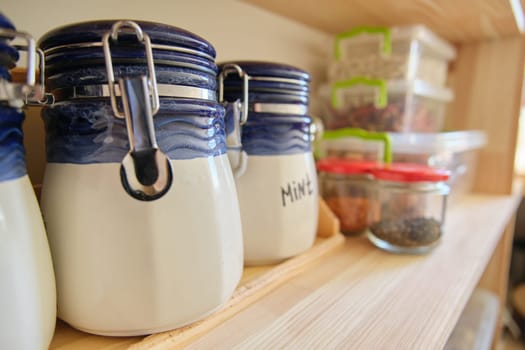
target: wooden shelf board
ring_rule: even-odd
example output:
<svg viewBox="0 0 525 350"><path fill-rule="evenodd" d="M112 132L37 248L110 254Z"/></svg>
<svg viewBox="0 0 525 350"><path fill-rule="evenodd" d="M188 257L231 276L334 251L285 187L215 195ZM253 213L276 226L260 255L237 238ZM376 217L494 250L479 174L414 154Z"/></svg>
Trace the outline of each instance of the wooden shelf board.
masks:
<svg viewBox="0 0 525 350"><path fill-rule="evenodd" d="M372 247L364 237L348 239L343 249L338 250L325 257L320 264L284 284L255 304L247 308L191 344L187 349L271 348L341 348L364 349L406 349L443 348L470 296L477 284L517 207L522 196L491 196L473 195L462 199L450 210L442 243L431 254L424 256L409 256L388 254Z"/></svg>
<svg viewBox="0 0 525 350"><path fill-rule="evenodd" d="M468 0L464 1L452 0L427 1L419 0L371 0L326 0L321 3L315 0L241 0L246 2L320 30L332 34L336 34L356 26L388 26L408 24L424 24L443 37L453 42L461 42L517 35L521 33L516 17L523 18L523 10L522 1L496 0ZM517 5L513 10L512 1Z"/></svg>

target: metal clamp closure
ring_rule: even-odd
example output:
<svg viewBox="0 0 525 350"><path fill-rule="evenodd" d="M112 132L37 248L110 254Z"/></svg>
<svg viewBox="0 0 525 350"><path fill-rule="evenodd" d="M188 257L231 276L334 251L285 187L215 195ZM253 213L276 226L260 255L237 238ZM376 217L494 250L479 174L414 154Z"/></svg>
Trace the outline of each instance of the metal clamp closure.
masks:
<svg viewBox="0 0 525 350"><path fill-rule="evenodd" d="M6 101L10 106L18 108L22 107L29 98L29 96L37 96L39 100L42 95L42 91L39 86L35 85L36 65L36 44L34 39L30 34L3 28L0 28L0 36L9 38L10 40L21 39L25 41L26 45L13 45L16 49L25 51L27 52L26 71L26 78L24 83L14 83L4 80L0 80L0 101ZM39 82L40 83L44 82L43 81L42 77Z"/></svg>
<svg viewBox="0 0 525 350"><path fill-rule="evenodd" d="M104 34L103 39L102 37L111 104L115 117L125 119L130 149L121 162L120 174L122 187L133 198L144 201L151 201L162 197L170 188L173 180L172 169L168 157L159 149L156 139L153 117L158 111L160 106L150 40L148 35L143 32L139 25L131 21L118 21L112 27L111 31ZM146 53L148 69L148 76L140 75L121 77L117 83L114 76L109 40L118 41L119 31L132 30L135 34L138 41L144 44ZM121 96L124 112L119 111L117 101L117 85Z"/></svg>
<svg viewBox="0 0 525 350"><path fill-rule="evenodd" d="M249 103L249 81L251 77L237 64L225 64L222 69L218 77L219 83L219 103L224 103L224 80L229 74L233 73L237 73L239 77L243 80L243 90L241 104L240 125L244 125L247 121L248 117Z"/></svg>
<svg viewBox="0 0 525 350"><path fill-rule="evenodd" d="M117 103L116 83L114 75L112 59L109 39L111 38L114 42L118 41L118 35L121 30L129 32L130 28L135 33L138 41L144 44L147 61L148 71L148 85L152 102L152 109L151 114L154 115L158 112L160 106L155 73L151 43L149 36L143 32L139 25L132 21L118 21L112 26L111 31L104 34L102 39L106 69L110 93L111 105L115 116L119 118L126 118L123 112L119 111Z"/></svg>
<svg viewBox="0 0 525 350"><path fill-rule="evenodd" d="M36 57L38 57L38 80L36 84L30 94L26 95L25 100L26 105L32 106L53 105L55 102L55 98L53 94L45 92L45 54L40 48L36 48ZM21 51L28 51L30 50L28 46L16 45L14 47Z"/></svg>

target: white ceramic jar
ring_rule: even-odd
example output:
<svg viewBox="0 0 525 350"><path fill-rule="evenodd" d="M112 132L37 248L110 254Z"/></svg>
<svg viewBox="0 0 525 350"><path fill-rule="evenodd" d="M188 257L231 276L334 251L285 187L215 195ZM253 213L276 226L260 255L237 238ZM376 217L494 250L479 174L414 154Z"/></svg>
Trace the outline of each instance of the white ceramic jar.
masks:
<svg viewBox="0 0 525 350"><path fill-rule="evenodd" d="M240 279L243 266L241 223L235 185L227 157L224 128L224 110L216 99L216 79L215 50L204 39L178 28L157 23L100 21L72 25L54 30L43 37L39 45L46 53L47 86L56 98L54 106L43 110L47 136L47 164L42 193L42 204L57 274L59 317L77 328L91 333L115 336L147 334L172 329L201 319L226 303ZM112 73L121 78L116 92L124 95L122 109L119 97L111 107ZM155 85L159 96L159 111L155 113ZM148 37L152 43L152 62L148 56ZM107 40L106 53L101 46L102 36Z"/></svg>
<svg viewBox="0 0 525 350"><path fill-rule="evenodd" d="M303 252L313 245L316 233L318 210L318 190L315 166L311 148L311 131L312 119L308 114L309 74L292 66L272 63L244 61L220 64L221 72L219 76L220 99L226 101L227 109L226 119L230 160L235 171L244 238L244 259L246 265L260 265L278 262Z"/></svg>
<svg viewBox="0 0 525 350"><path fill-rule="evenodd" d="M21 36L31 39L25 34L15 32L11 23L0 14L0 108L0 349L32 350L37 349L47 349L53 335L56 317L56 299L54 273L43 221L32 186L26 173L25 152L23 144L22 124L24 115L20 108L26 96L16 93L21 91L23 85L11 83L7 69L12 68L18 58L18 53L10 45L8 40L2 42L1 38ZM31 86L25 85L22 89L27 89Z"/></svg>

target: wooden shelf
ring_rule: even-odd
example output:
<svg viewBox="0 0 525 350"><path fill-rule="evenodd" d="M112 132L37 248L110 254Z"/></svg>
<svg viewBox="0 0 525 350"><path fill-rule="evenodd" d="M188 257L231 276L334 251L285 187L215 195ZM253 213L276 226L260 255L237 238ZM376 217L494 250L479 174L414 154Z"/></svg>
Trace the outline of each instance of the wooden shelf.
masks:
<svg viewBox="0 0 525 350"><path fill-rule="evenodd" d="M354 349L414 349L443 347L503 235L517 208L521 194L510 196L471 195L461 199L450 209L442 243L431 254L423 256L392 255L372 247L365 237L351 238L341 245L335 239L318 262L300 270L272 291L266 291L255 303L247 303L227 317L218 316L217 320L203 327L198 324L179 331L168 332L145 338L111 338L88 335L74 330L60 322L51 349L79 349L83 348L112 349L176 349L188 345L190 349L228 349L240 344L247 348L320 348L352 345ZM266 267L247 271L244 284L271 273L280 276L282 272Z"/></svg>
<svg viewBox="0 0 525 350"><path fill-rule="evenodd" d="M264 348L341 348L364 349L439 349L444 346L469 298L476 286L507 226L511 222L521 196L467 196L450 211L442 244L428 256L405 256L388 254L372 247L364 237L348 239L346 245L323 259L322 263L290 281L195 342L187 349L229 349L239 345L245 349Z"/></svg>
<svg viewBox="0 0 525 350"><path fill-rule="evenodd" d="M453 42L461 42L517 35L523 32L523 0L485 0L481 1L473 0L462 1L452 0L429 1L417 0L378 0L374 1L366 0L326 0L321 3L315 0L243 0L243 1L328 33L335 34L356 26L387 26L423 23L443 37Z"/></svg>

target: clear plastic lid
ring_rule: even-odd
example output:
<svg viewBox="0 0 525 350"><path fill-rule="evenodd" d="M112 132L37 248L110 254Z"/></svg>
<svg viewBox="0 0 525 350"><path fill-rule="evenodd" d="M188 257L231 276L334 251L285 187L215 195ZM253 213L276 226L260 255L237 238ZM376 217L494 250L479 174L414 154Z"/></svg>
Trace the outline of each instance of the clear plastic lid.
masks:
<svg viewBox="0 0 525 350"><path fill-rule="evenodd" d="M411 81L407 80L388 80L387 83L387 93L403 94L411 92L415 95L429 98L445 102L449 102L453 100L454 94L452 90L444 87L440 87L432 85L421 80L415 80Z"/></svg>
<svg viewBox="0 0 525 350"><path fill-rule="evenodd" d="M456 48L438 36L429 29L423 25L410 25L411 26L377 27L358 27L339 34L335 37L334 48L334 55L336 59L344 58L346 52L353 55L360 50L356 46L377 46L377 52L387 56L398 46L404 42L415 41L419 42L428 53L448 61L453 60L456 56Z"/></svg>
<svg viewBox="0 0 525 350"><path fill-rule="evenodd" d="M427 83L421 80L390 80L372 79L361 77L355 77L349 80L339 81L332 84L325 84L320 87L319 92L320 97L330 101L331 105L336 108L346 105L347 101L354 101L355 96L370 96L378 108L384 108L388 102L388 95L403 95L412 94L415 96L425 97L443 102L449 102L453 100L454 95L452 90L444 87L435 86Z"/></svg>
<svg viewBox="0 0 525 350"><path fill-rule="evenodd" d="M414 25L410 26L397 26L391 28L392 34L392 41L411 40L417 40L437 54L448 60L453 60L456 56L456 49L446 41L442 39L429 29L423 25Z"/></svg>
<svg viewBox="0 0 525 350"><path fill-rule="evenodd" d="M434 133L387 133L389 137L393 154L428 155L440 154L446 152L447 154L463 152L482 148L487 143L487 138L485 132L474 130L468 131L461 131ZM383 157L384 145L381 141L365 140L352 136L335 139L323 139L320 145L322 154L330 154L335 151L341 152L344 151L366 154L376 154L375 159L379 160Z"/></svg>
<svg viewBox="0 0 525 350"><path fill-rule="evenodd" d="M436 133L389 133L392 144L393 153L414 154L433 154L445 151L450 152L460 152L482 148L487 143L487 138L485 132L474 130L468 131L460 131Z"/></svg>

